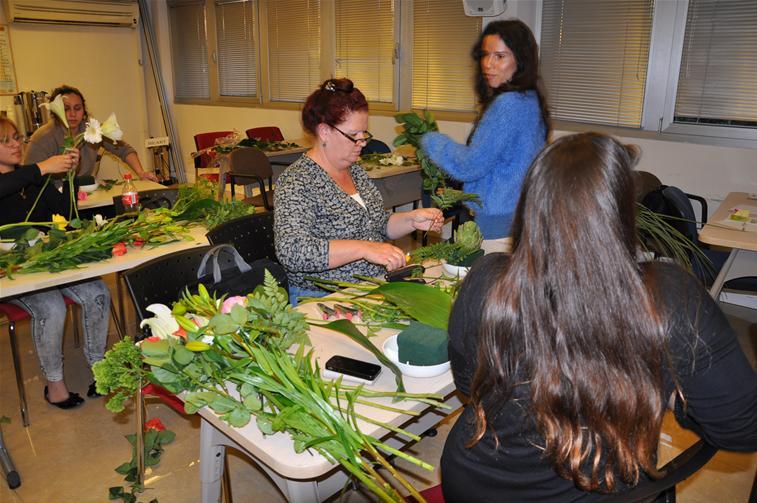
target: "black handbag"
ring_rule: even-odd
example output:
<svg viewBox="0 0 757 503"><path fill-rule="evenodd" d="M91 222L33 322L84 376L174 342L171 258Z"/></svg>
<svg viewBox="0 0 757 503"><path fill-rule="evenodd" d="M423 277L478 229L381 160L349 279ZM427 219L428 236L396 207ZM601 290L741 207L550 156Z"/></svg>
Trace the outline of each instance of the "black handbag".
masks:
<svg viewBox="0 0 757 503"><path fill-rule="evenodd" d="M196 284L202 283L211 293L215 292L219 296L226 294L228 296L245 295L252 292L256 286L263 284L266 270L270 272L285 291L288 287L286 272L280 264L269 259L260 259L248 264L231 244L220 244L210 249L204 256L198 268ZM189 290L196 290L191 286Z"/></svg>

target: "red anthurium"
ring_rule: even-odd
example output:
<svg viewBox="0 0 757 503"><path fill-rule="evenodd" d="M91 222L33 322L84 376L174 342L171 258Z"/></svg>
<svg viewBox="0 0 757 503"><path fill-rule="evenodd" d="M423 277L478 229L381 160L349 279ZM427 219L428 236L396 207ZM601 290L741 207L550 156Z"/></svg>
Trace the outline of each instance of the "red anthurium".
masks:
<svg viewBox="0 0 757 503"><path fill-rule="evenodd" d="M153 429L159 432L165 430L165 427L160 419L161 418L153 418L145 423L145 431L147 431L151 429Z"/></svg>
<svg viewBox="0 0 757 503"><path fill-rule="evenodd" d="M123 242L119 242L114 245L112 249L112 256L121 256L127 253L126 244Z"/></svg>

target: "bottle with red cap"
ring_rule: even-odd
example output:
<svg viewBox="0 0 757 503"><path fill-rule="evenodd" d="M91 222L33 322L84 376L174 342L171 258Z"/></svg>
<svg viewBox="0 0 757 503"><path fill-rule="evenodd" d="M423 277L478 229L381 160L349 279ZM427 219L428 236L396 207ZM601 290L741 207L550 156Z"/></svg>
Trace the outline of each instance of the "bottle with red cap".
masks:
<svg viewBox="0 0 757 503"><path fill-rule="evenodd" d="M139 209L139 196L136 188L132 180L132 176L129 172L124 175L124 183L122 191L122 202L125 212L137 212Z"/></svg>

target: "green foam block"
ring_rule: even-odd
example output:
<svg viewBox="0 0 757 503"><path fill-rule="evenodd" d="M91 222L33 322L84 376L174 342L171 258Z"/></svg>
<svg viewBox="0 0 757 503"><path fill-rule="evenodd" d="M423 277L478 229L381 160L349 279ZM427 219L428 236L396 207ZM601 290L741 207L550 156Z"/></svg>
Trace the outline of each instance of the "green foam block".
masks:
<svg viewBox="0 0 757 503"><path fill-rule="evenodd" d="M414 321L406 329L399 333L397 340L399 361L413 365L425 366L441 364L449 360L447 347L448 343L448 335L447 331Z"/></svg>

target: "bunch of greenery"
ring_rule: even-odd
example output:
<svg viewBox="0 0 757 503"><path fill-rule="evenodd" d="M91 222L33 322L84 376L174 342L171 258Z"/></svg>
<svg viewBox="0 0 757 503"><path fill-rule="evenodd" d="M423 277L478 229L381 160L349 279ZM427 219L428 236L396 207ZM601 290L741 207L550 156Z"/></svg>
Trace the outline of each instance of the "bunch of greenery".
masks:
<svg viewBox="0 0 757 503"><path fill-rule="evenodd" d="M469 194L447 187L447 178L445 174L428 156L420 146L421 137L428 132L438 131L438 125L429 110L425 110L422 117L412 112L395 115L395 120L403 126L404 131L396 137L393 143L397 146L408 144L415 147L417 158L422 170L423 178L423 189L429 192L435 205L441 209L449 208L462 201L479 201L478 195Z"/></svg>
<svg viewBox="0 0 757 503"><path fill-rule="evenodd" d="M470 266L475 259L482 255L481 245L483 237L477 225L472 221L468 221L458 227L454 233L452 242L442 242L419 248L411 252L411 261L415 263L422 263L429 260L444 260L451 265L464 266Z"/></svg>
<svg viewBox="0 0 757 503"><path fill-rule="evenodd" d="M263 151L272 152L284 150L291 148L298 148L299 144L284 141L266 140L255 138L244 138L236 145L239 147L252 147L257 148Z"/></svg>
<svg viewBox="0 0 757 503"><path fill-rule="evenodd" d="M188 293L174 309L185 314L174 318L187 335L141 341L141 346L128 348L128 342L116 344L94 368L98 392L115 394L107 406L116 412L123 408L124 398L137 392L144 378L157 383L174 393L184 392L185 410L193 414L206 405L232 426L243 427L253 418L264 435L287 431L293 439L296 453L313 449L334 463L339 463L383 501L403 501L402 496L377 472L376 465L383 467L419 501L424 500L385 459L384 454L395 455L428 469L433 469L429 465L389 446L373 436L363 434L357 426L360 419L416 440L417 436L389 424L382 423L355 409L357 404L416 415L383 402L388 398L414 400L442 407L437 395L373 391L321 379L319 366L313 363L313 353L305 351L307 327L303 315L285 303L286 295L267 272L265 282L246 298L246 304L235 302L227 314L220 311L225 301L199 291L196 298ZM207 325L199 326L188 318L190 309L199 309L211 316ZM293 340L300 344L294 355L285 351Z"/></svg>

